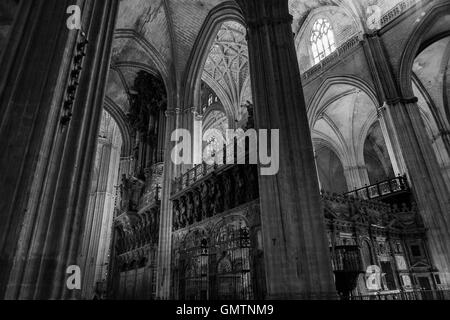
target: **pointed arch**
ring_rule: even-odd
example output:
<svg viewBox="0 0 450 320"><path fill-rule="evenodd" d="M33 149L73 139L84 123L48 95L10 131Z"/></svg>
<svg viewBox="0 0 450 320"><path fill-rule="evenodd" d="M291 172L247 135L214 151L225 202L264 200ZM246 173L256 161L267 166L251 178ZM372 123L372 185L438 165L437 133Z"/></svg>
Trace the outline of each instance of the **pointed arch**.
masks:
<svg viewBox="0 0 450 320"><path fill-rule="evenodd" d="M363 80L359 78L352 76L347 76L343 77L330 77L324 80L315 94L307 103L307 110L310 127L313 128L315 123L319 117L324 107L321 103L328 90L334 85L340 84L353 86L358 89L359 89L369 96L369 98L373 101L375 106L379 107L381 103L377 97L375 89L370 85Z"/></svg>
<svg viewBox="0 0 450 320"><path fill-rule="evenodd" d="M233 21L246 26L245 20L243 16L242 11L235 1L227 1L220 4L211 10L206 18L193 47L194 48L189 58L182 82L180 91L182 95L180 103L183 108L188 108L201 105L200 100L201 76L211 47L220 28L223 23L229 21Z"/></svg>
<svg viewBox="0 0 450 320"><path fill-rule="evenodd" d="M412 98L414 95L412 84L413 72L413 65L416 58L420 52L421 52L430 45L435 42L450 35L450 29L437 34L429 34L428 30L432 29L433 25L435 25L440 18L446 15L449 15L450 9L450 3L446 3L441 3L434 6L427 12L425 14L420 24L417 25L412 32L401 57L398 77L400 86L400 94L404 99Z"/></svg>
<svg viewBox="0 0 450 320"><path fill-rule="evenodd" d="M126 115L118 105L110 98L106 96L104 104L104 109L111 115L118 125L122 135L122 139L123 143L122 148L122 152L121 156L126 157L130 156L132 152L131 147L132 149L131 133L132 131L126 119Z"/></svg>
<svg viewBox="0 0 450 320"><path fill-rule="evenodd" d="M115 31L114 38L115 40L124 39L129 39L135 42L139 47L143 49L145 53L149 56L157 68L166 88L166 92L168 93L168 108L174 105L174 96L176 86L174 74L165 63L164 59L157 49L146 39L141 35L134 30L128 29L118 29Z"/></svg>

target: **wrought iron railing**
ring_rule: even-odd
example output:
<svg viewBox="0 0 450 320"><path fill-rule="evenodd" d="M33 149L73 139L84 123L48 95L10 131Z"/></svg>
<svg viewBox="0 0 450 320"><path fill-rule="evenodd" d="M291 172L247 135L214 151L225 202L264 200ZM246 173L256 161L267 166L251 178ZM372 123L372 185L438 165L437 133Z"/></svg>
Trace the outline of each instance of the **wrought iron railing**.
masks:
<svg viewBox="0 0 450 320"><path fill-rule="evenodd" d="M395 178L384 181L352 191L344 194L344 196L355 198L366 199L370 200L379 198L410 190L406 176L400 176Z"/></svg>
<svg viewBox="0 0 450 320"><path fill-rule="evenodd" d="M368 301L372 300L391 301L400 300L398 301L419 300L450 300L450 290L414 290L412 291L407 291L395 293L385 293L361 296L354 296L350 297L350 300L357 301Z"/></svg>

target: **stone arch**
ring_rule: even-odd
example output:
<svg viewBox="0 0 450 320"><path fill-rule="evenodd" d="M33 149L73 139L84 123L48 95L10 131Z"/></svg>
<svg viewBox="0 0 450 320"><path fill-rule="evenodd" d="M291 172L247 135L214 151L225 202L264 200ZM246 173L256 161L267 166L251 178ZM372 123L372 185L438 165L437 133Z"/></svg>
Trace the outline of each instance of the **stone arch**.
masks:
<svg viewBox="0 0 450 320"><path fill-rule="evenodd" d="M450 13L450 3L445 3L443 2L436 5L426 12L420 23L413 30L410 37L407 42L405 48L401 57L398 76L399 82L400 94L402 98L407 99L413 98L414 96L412 85L413 71L413 67L414 61L420 52L433 43L441 39L450 35L450 29L436 34L429 34L428 30L432 29L433 26L436 25L440 18L444 17Z"/></svg>
<svg viewBox="0 0 450 320"><path fill-rule="evenodd" d="M322 100L330 88L334 85L342 84L351 86L361 91L368 96L373 103L374 108L368 116L365 122L358 138L358 146L355 152L359 161L363 161L364 143L371 126L378 120L378 116L377 109L379 102L376 96L375 90L362 80L355 77L333 77L325 80L320 86L316 94L308 105L308 115L311 128L313 128L322 113L330 104L346 95L354 93L352 92L344 92L323 103Z"/></svg>
<svg viewBox="0 0 450 320"><path fill-rule="evenodd" d="M136 68L146 72L156 77L160 77L161 76L158 70L156 70L152 67L146 64L134 61L117 61L112 64L112 68Z"/></svg>
<svg viewBox="0 0 450 320"><path fill-rule="evenodd" d="M327 92L333 85L340 84L353 86L368 95L374 103L375 106L380 106L381 104L376 94L375 89L363 80L359 78L352 76L346 76L344 77L330 77L326 79L320 84L319 88L315 94L307 103L307 108L309 123L311 127L313 127L323 109L321 102Z"/></svg>
<svg viewBox="0 0 450 320"><path fill-rule="evenodd" d="M224 22L231 21L237 22L246 27L246 23L241 10L235 1L227 1L220 4L211 10L206 18L193 47L194 48L189 58L181 86L182 99L181 104L184 108L188 108L200 105L200 90L201 86L203 67L205 64L211 47L214 41L215 36Z"/></svg>
<svg viewBox="0 0 450 320"><path fill-rule="evenodd" d="M211 88L223 104L225 113L226 113L229 119L229 120L231 124L232 119L233 111L231 107L232 103L229 98L224 89L214 81L215 80L210 79L209 75L206 75L207 79L205 80L210 80L206 82ZM197 106L201 106L200 104L196 104ZM195 110L198 112L201 110Z"/></svg>
<svg viewBox="0 0 450 320"><path fill-rule="evenodd" d="M189 231L182 239L180 242L180 248L177 249L187 249L191 248L196 247L195 243L194 242L194 246L190 246L190 242L202 241L202 239L206 239L210 241L211 236L211 232L208 228L204 226L201 226Z"/></svg>
<svg viewBox="0 0 450 320"><path fill-rule="evenodd" d="M315 153L318 149L323 148L327 148L334 152L341 162L343 166L346 161L346 155L344 151L341 146L337 145L334 141L330 141L326 136L321 136L320 134L316 134L318 135L312 138L315 151Z"/></svg>
<svg viewBox="0 0 450 320"><path fill-rule="evenodd" d="M442 111L435 105L434 101L426 89L422 86L421 82L419 82L414 77L412 83L413 90L418 100L417 105L425 126L425 129L430 142L442 171L442 174L445 178L446 183L450 186L450 151L448 143L448 137L446 136L448 132L448 126L445 121Z"/></svg>
<svg viewBox="0 0 450 320"><path fill-rule="evenodd" d="M366 161L364 154L366 139L373 124L378 121L378 116L379 102L376 97L375 91L367 84L362 80L355 77L335 77L327 79L323 82L315 96L311 98L308 109L309 122L313 133L313 137L321 138L325 140L334 141L335 147L343 165L348 186L354 188L360 188L370 184Z"/></svg>
<svg viewBox="0 0 450 320"><path fill-rule="evenodd" d="M319 138L314 138L313 142L315 150L315 154L317 167L317 172L321 187L325 191L335 193L344 193L350 190L345 174L344 162L339 151L332 142ZM321 157L323 151L326 155L331 157L328 160ZM324 173L324 166L320 165L325 161L325 166L329 171Z"/></svg>
<svg viewBox="0 0 450 320"><path fill-rule="evenodd" d="M108 97L105 97L104 108L111 115L118 125L122 135L123 146L122 147L122 157L126 157L130 156L132 152L131 129L127 120L125 114L122 110L113 100Z"/></svg>
<svg viewBox="0 0 450 320"><path fill-rule="evenodd" d="M395 177L395 175L392 164L389 157L389 153L385 143L381 127L379 122L375 120L372 124L366 134L362 144L363 160L366 166L369 180L371 184L387 180Z"/></svg>
<svg viewBox="0 0 450 320"><path fill-rule="evenodd" d="M421 96L425 101L425 106L419 106L422 115L426 124L432 132L441 131L445 130L445 127L439 114L439 110L438 110L436 105L426 89L418 78L415 74L413 74L412 83L413 91L415 86L418 90ZM434 125L431 124L434 122Z"/></svg>
<svg viewBox="0 0 450 320"><path fill-rule="evenodd" d="M207 120L213 113L215 113L219 112L224 114L224 116L227 117L227 121L228 128L232 128L232 126L231 119L228 117L227 116L227 114L222 105L218 104L219 103L215 103L208 107L207 109L203 116L203 131L205 131L205 129L210 129L207 126L208 123Z"/></svg>
<svg viewBox="0 0 450 320"><path fill-rule="evenodd" d="M176 87L175 80L173 76L160 53L150 42L141 35L134 30L128 29L116 29L114 36L114 40L124 39L128 39L134 41L150 58L157 68L166 88L166 92L168 93L168 108L174 108L174 96L169 93L174 93ZM153 69L147 66L141 66L143 71L147 71L151 74L155 73ZM130 63L136 64L132 62L126 62Z"/></svg>
<svg viewBox="0 0 450 320"><path fill-rule="evenodd" d="M235 213L237 214L232 214L228 216L221 219L214 224L211 229L211 235L212 235L216 234L219 229L231 223L238 222L243 222L245 227L251 226L248 220L244 215Z"/></svg>
<svg viewBox="0 0 450 320"><path fill-rule="evenodd" d="M365 162L364 159L364 145L367 138L371 129L378 121L378 113L375 109L369 116L366 121L360 135L359 140L358 147L356 151L358 160Z"/></svg>

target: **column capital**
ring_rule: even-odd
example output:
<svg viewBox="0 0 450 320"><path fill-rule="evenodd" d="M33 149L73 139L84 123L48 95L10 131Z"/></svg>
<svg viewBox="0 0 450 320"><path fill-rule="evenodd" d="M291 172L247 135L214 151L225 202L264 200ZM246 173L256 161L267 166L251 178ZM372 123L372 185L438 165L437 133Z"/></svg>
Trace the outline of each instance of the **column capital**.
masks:
<svg viewBox="0 0 450 320"><path fill-rule="evenodd" d="M380 30L374 30L373 32L365 33L363 34L363 38L366 39L368 39L380 37Z"/></svg>
<svg viewBox="0 0 450 320"><path fill-rule="evenodd" d="M406 104L411 104L418 103L419 100L418 97L404 97L400 98L401 103Z"/></svg>
<svg viewBox="0 0 450 320"><path fill-rule="evenodd" d="M263 27L268 25L285 24L292 24L293 20L293 16L289 14L290 15L288 15L284 17L267 17L267 16L251 19L250 18L247 22L249 28L258 28Z"/></svg>
<svg viewBox="0 0 450 320"><path fill-rule="evenodd" d="M191 114L195 115L199 112L197 112L197 108L195 107L187 107L189 108L185 108L184 111L186 114L193 113Z"/></svg>
<svg viewBox="0 0 450 320"><path fill-rule="evenodd" d="M438 134L436 136L435 135L433 140L435 141L439 139L440 138L450 137L450 131L448 130L439 130Z"/></svg>
<svg viewBox="0 0 450 320"><path fill-rule="evenodd" d="M194 119L197 121L202 121L204 116L202 116L204 115L200 113L195 110L192 111L192 112L194 116Z"/></svg>
<svg viewBox="0 0 450 320"><path fill-rule="evenodd" d="M165 111L165 115L167 118L171 118L172 117L177 116L181 113L181 109L180 108L176 108L172 110L169 110Z"/></svg>
<svg viewBox="0 0 450 320"><path fill-rule="evenodd" d="M416 97L394 97L396 98L387 99L385 102L384 108L387 105L393 105L401 103L402 104L413 104L418 103L419 99Z"/></svg>
<svg viewBox="0 0 450 320"><path fill-rule="evenodd" d="M387 108L387 104L386 101L383 105L377 108L377 117L378 119L382 119L383 117L383 113L386 109Z"/></svg>

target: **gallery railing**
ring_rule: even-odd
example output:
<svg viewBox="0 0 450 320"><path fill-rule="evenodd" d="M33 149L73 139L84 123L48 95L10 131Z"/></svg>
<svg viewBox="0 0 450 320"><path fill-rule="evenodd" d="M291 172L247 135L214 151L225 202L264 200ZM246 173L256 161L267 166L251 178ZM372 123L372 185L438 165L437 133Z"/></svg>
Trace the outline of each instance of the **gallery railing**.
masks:
<svg viewBox="0 0 450 320"><path fill-rule="evenodd" d="M215 164L211 165L204 163L195 166L179 177L174 179L172 183L172 194L178 193L188 188L196 182L206 177L218 169L219 165Z"/></svg>
<svg viewBox="0 0 450 320"><path fill-rule="evenodd" d="M239 142L245 141L245 137L242 137L232 143L225 146L217 152L212 158L216 158L216 164L211 164L203 163L195 166L179 177L175 178L172 183L171 195L174 195L188 189L199 181L204 179L220 169L224 169L233 165L226 165L232 163L249 163L248 158L250 150L251 151L250 147L246 142L243 149L238 148ZM218 159L222 159L218 165L217 161ZM230 150L234 150L234 152L227 152Z"/></svg>
<svg viewBox="0 0 450 320"><path fill-rule="evenodd" d="M382 294L378 294L362 296L353 296L349 299L355 301L359 301L382 300L380 301L389 300L397 300L401 301L414 300L450 300L450 290L412 290L414 291L409 291L394 293Z"/></svg>
<svg viewBox="0 0 450 320"><path fill-rule="evenodd" d="M384 181L368 186L355 190L351 192L345 193L344 196L355 198L366 199L370 200L379 198L410 190L406 176L400 176L395 178Z"/></svg>

